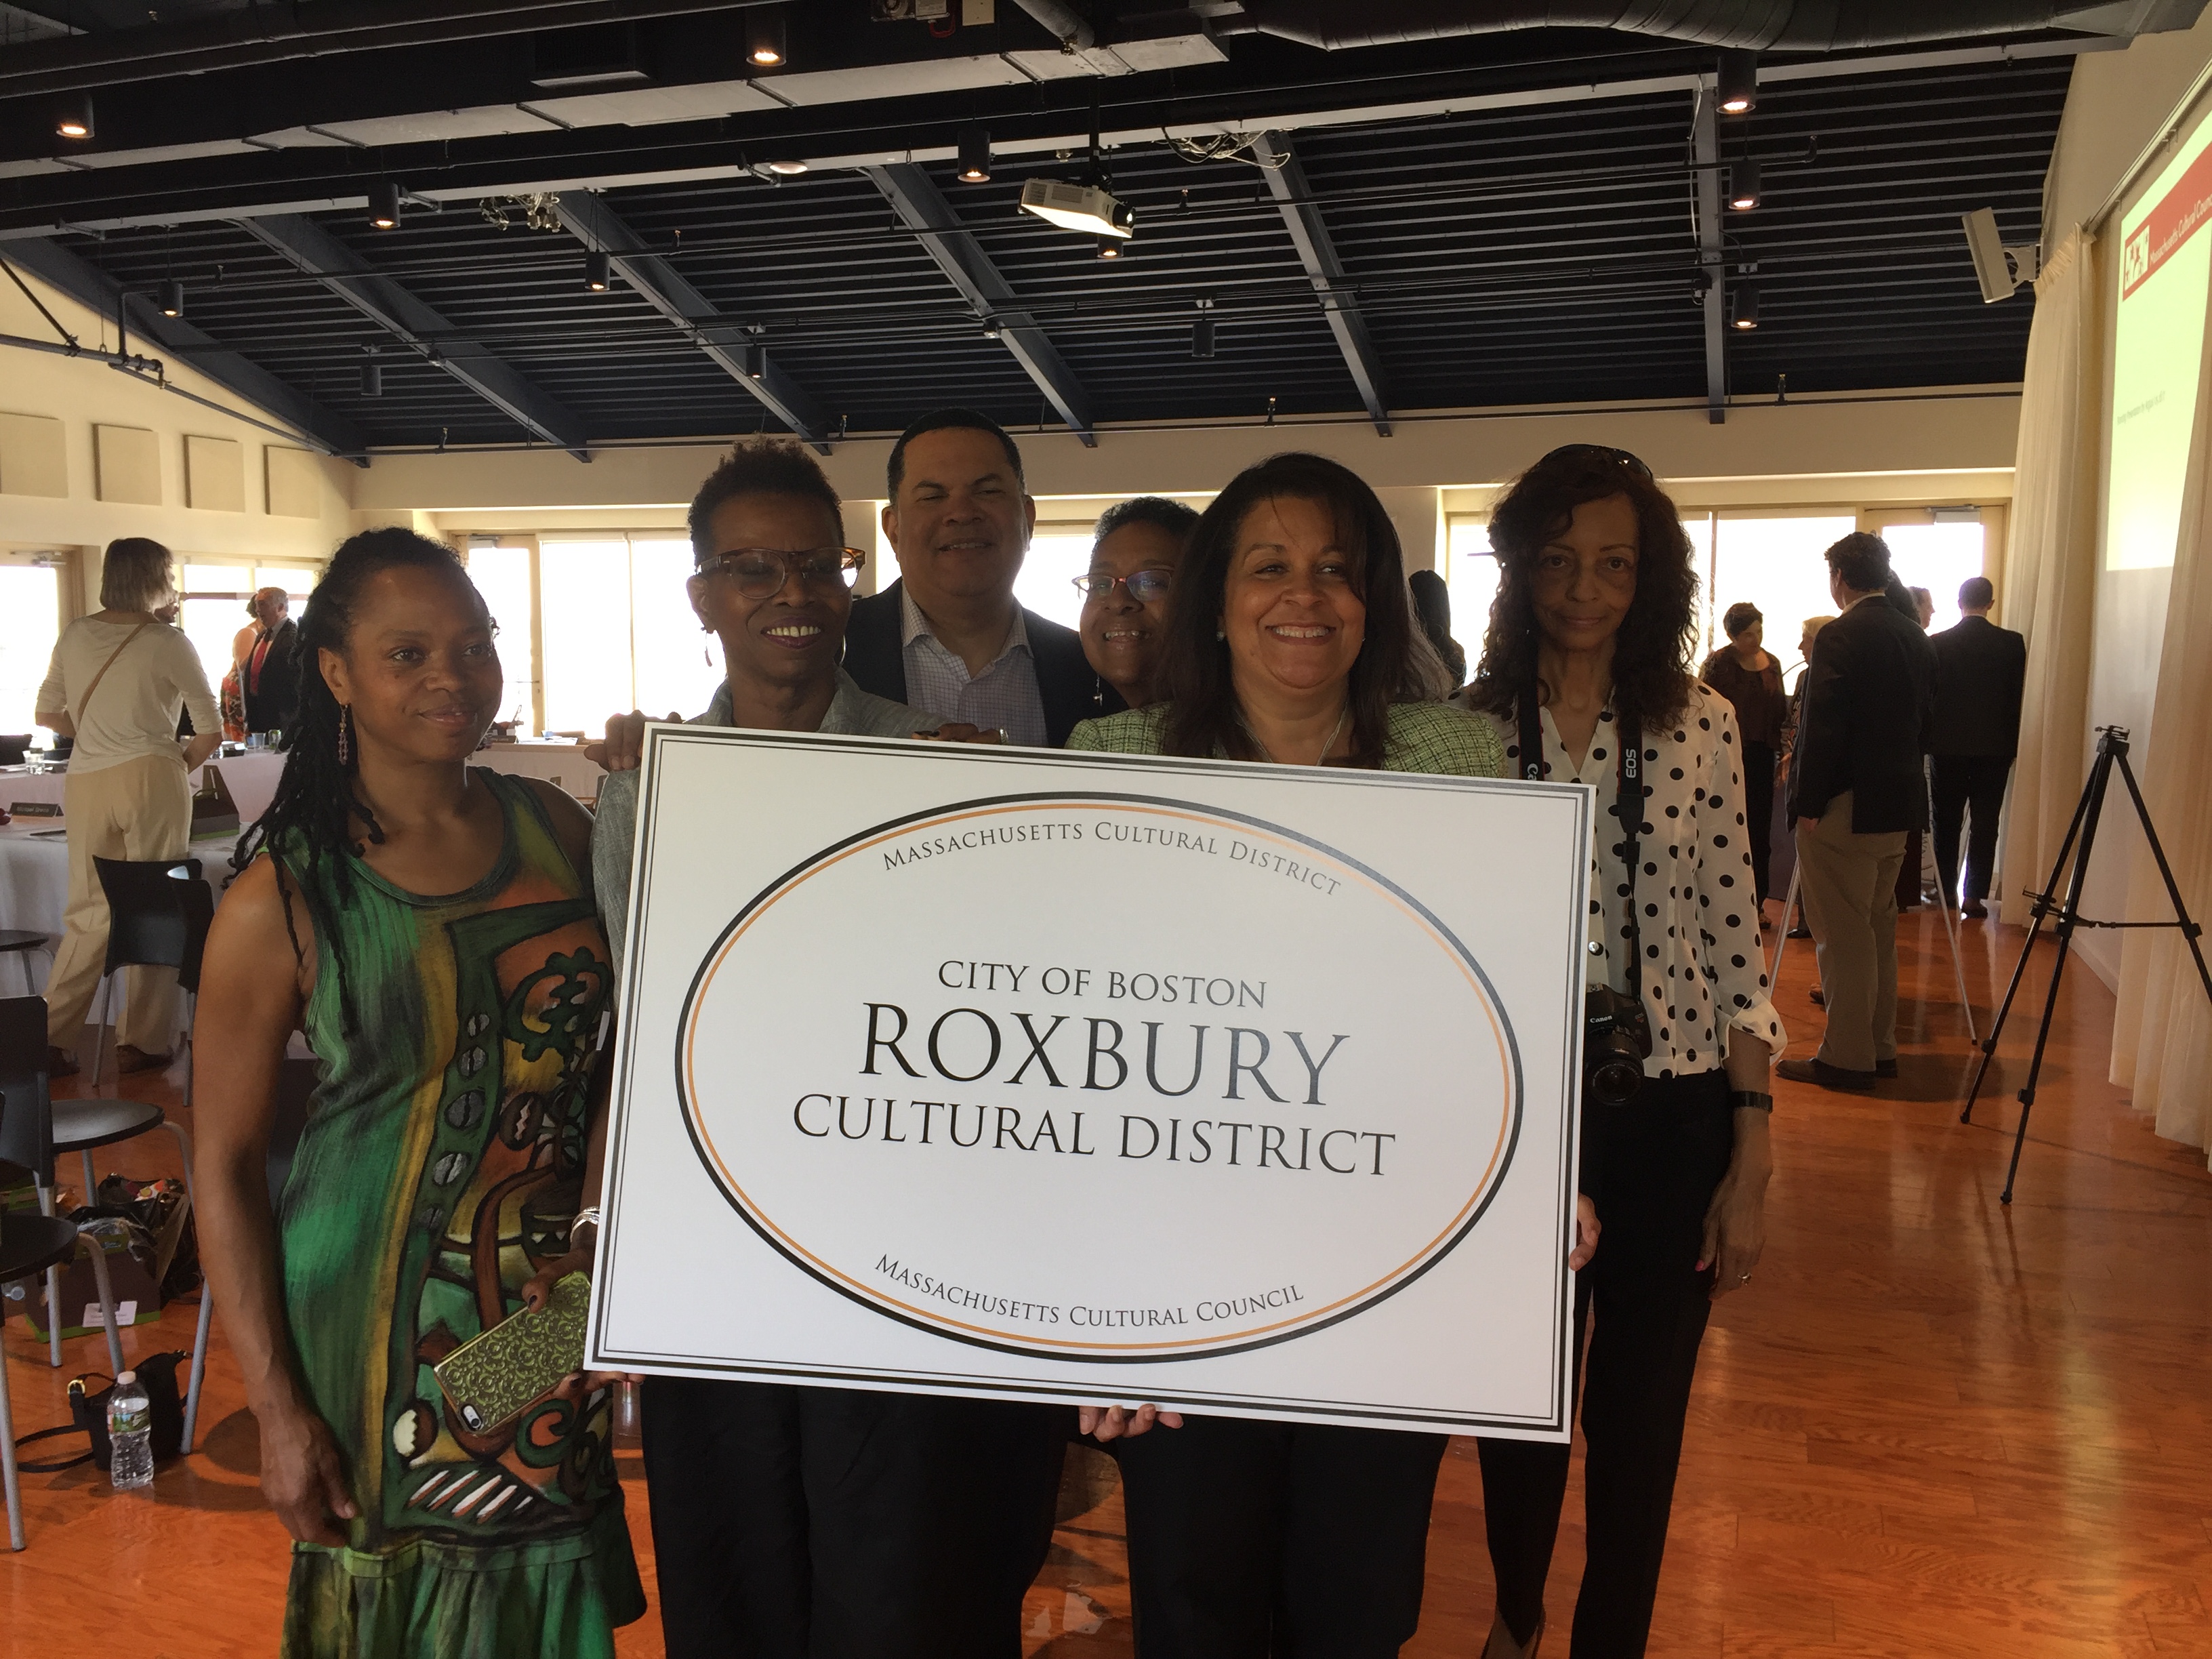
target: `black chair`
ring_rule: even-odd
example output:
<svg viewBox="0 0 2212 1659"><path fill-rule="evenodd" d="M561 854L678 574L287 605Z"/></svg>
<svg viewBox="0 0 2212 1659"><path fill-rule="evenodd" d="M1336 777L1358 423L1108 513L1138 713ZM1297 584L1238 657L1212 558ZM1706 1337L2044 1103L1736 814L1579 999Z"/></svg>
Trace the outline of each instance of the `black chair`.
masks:
<svg viewBox="0 0 2212 1659"><path fill-rule="evenodd" d="M214 908L212 892L202 878L202 866L197 859L140 861L95 858L93 861L110 910L99 1018L96 1024L92 1086L100 1086L118 971L130 966L167 967L178 970L179 986L195 998L200 960ZM183 1028L189 1032L191 1021L188 1012ZM191 1103L189 1079L185 1103Z"/></svg>
<svg viewBox="0 0 2212 1659"><path fill-rule="evenodd" d="M0 1214L0 1283L33 1276L72 1257L78 1246L77 1229L67 1220L46 1215ZM15 1443L15 1437L4 1356L0 1354L0 1476L4 1476L4 1492L11 1550L21 1553L26 1546ZM0 1133L4 1133L9 1104L6 1094L0 1092ZM0 1301L0 1320L4 1320L5 1303Z"/></svg>
<svg viewBox="0 0 2212 1659"><path fill-rule="evenodd" d="M20 766L25 764L34 737L33 733L0 735L0 766Z"/></svg>
<svg viewBox="0 0 2212 1659"><path fill-rule="evenodd" d="M51 957L55 947L50 935L33 930L0 929L0 955L13 954L21 969L25 994L36 994L38 988L33 977L29 960L29 953L33 951L44 951Z"/></svg>
<svg viewBox="0 0 2212 1659"><path fill-rule="evenodd" d="M176 1136L182 1152L188 1204L195 1204L191 1140L187 1132L151 1103L120 1099L52 1099L50 1094L46 1033L46 1006L42 997L0 1000L0 1091L7 1097L8 1109L0 1119L0 1160L27 1167L38 1190L42 1214L52 1215L56 1158L72 1151L82 1157L87 1203L96 1201L97 1184L91 1152L164 1127ZM212 1297L203 1287L185 1415L183 1450L192 1449L212 1314ZM110 1357L117 1371L124 1363L105 1253L95 1244L91 1255L103 1306ZM57 1369L63 1364L58 1267L48 1269L49 1362Z"/></svg>

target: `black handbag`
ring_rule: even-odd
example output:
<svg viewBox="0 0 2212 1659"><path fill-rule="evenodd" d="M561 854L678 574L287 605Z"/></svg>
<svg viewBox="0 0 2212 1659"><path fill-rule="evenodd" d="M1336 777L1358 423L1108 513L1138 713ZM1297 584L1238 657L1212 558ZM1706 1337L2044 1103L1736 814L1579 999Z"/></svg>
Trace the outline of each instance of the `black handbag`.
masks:
<svg viewBox="0 0 2212 1659"><path fill-rule="evenodd" d="M88 1448L74 1456L52 1462L18 1462L19 1469L31 1474L64 1471L90 1461L103 1473L112 1467L112 1451L106 1421L107 1404L114 1383L102 1373L88 1373L71 1379L67 1388L71 1422L27 1434L16 1441L18 1449L38 1441L82 1432L88 1436ZM135 1374L147 1395L150 1410L150 1441L156 1465L176 1457L182 1449L183 1405L177 1381L177 1368L189 1355L182 1350L149 1355L137 1363ZM88 1386L97 1377L109 1384L95 1391Z"/></svg>

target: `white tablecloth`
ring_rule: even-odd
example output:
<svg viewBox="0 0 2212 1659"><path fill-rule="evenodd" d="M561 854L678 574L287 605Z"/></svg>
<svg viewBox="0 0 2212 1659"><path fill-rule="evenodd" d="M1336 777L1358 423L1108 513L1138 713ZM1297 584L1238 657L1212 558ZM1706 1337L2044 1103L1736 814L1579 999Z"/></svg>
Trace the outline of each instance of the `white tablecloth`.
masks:
<svg viewBox="0 0 2212 1659"><path fill-rule="evenodd" d="M0 929L27 929L44 933L58 944L66 901L68 864L64 819L18 817L11 825L0 826ZM545 778L584 799L595 799L603 769L584 757L579 747L566 744L496 744L474 756L473 763L506 774ZM264 811L282 772L282 755L253 753L209 763L219 767L246 824ZM0 768L0 803L61 799L64 775ZM200 859L219 901L229 872L228 860L238 832L228 830L193 842L190 855ZM0 963L0 995L19 994L21 979L16 972ZM33 987L42 989L50 957L32 954L17 957L32 964Z"/></svg>

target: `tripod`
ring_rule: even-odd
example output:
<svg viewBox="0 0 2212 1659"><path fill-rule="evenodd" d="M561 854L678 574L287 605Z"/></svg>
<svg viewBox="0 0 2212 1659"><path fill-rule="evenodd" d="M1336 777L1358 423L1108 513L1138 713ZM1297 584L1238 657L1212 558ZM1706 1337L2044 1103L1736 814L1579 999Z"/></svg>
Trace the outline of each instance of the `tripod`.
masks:
<svg viewBox="0 0 2212 1659"><path fill-rule="evenodd" d="M2057 954L2026 1084L2017 1095L2022 1107L2001 1202L2010 1204L2062 978L2075 927L2178 927L2187 942L2209 1000L2212 1000L2212 976L2199 942L2203 927L2190 918L2129 763L2129 730L2115 726L2103 728L2087 781L2045 889L2034 896L2033 919L2027 939L1988 1038L1980 1044L1984 1055L1959 1121L1968 1122L2011 1006L2023 981L2034 944L2047 916L2057 914ZM2080 915L2081 899L2107 788L2115 764L2126 787L2173 908L2175 921L2116 922L2089 921ZM2070 855L2074 861L2063 904L2056 896Z"/></svg>

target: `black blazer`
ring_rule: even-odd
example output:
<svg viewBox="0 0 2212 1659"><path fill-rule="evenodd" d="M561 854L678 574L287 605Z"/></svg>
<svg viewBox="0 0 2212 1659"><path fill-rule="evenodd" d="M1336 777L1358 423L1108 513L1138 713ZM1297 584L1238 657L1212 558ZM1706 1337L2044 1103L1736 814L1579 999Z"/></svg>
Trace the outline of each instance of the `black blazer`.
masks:
<svg viewBox="0 0 2212 1659"><path fill-rule="evenodd" d="M1909 830L1924 825L1928 811L1922 752L1934 702L1935 652L1918 626L1878 595L1853 606L1819 632L1804 682L1804 703L1791 767L1788 810L1791 817L1823 816L1833 798L1847 791L1853 794L1852 831L1865 834Z"/></svg>
<svg viewBox="0 0 2212 1659"><path fill-rule="evenodd" d="M2027 658L2027 643L2021 634L1993 625L1984 617L1967 616L1954 627L1930 636L1937 663L1935 713L1925 748L1933 755L2012 757L2016 754Z"/></svg>
<svg viewBox="0 0 2212 1659"><path fill-rule="evenodd" d="M1074 726L1082 720L1121 711L1126 706L1116 692L1089 665L1077 632L1024 609L1024 623L1048 729L1047 742L1051 747L1063 747ZM902 647L902 584L896 580L883 592L854 600L846 633L843 666L862 690L901 703L908 702Z"/></svg>
<svg viewBox="0 0 2212 1659"><path fill-rule="evenodd" d="M240 684L246 707L246 730L256 732L289 728L298 699L298 668L294 659L299 629L289 616L275 632L259 675L258 693L251 684L252 652L240 669Z"/></svg>

